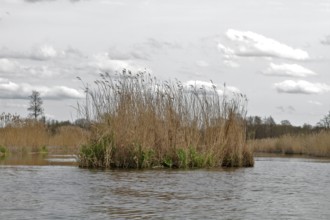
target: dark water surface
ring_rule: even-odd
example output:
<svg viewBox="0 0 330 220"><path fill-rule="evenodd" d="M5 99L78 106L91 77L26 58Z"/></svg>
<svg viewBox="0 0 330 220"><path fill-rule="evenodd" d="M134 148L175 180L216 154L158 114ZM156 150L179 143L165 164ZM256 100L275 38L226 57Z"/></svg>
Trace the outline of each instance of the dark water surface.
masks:
<svg viewBox="0 0 330 220"><path fill-rule="evenodd" d="M181 170L159 170L129 171L109 170L105 171L81 169L75 166L64 166L0 165L0 219L165 219L330 219L330 160L295 158L277 158L261 157L256 159L255 168L230 169L226 170L221 169Z"/></svg>

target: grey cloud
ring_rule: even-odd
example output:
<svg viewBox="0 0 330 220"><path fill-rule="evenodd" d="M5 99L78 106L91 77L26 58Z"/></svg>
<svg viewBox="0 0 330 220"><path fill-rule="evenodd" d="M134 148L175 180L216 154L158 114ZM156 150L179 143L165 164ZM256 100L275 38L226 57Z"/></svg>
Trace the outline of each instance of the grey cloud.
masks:
<svg viewBox="0 0 330 220"><path fill-rule="evenodd" d="M291 114L295 112L296 110L293 106L289 105L290 106L281 106L275 107L282 113L287 113Z"/></svg>
<svg viewBox="0 0 330 220"><path fill-rule="evenodd" d="M321 41L322 44L325 45L330 45L330 35L327 36L322 40Z"/></svg>

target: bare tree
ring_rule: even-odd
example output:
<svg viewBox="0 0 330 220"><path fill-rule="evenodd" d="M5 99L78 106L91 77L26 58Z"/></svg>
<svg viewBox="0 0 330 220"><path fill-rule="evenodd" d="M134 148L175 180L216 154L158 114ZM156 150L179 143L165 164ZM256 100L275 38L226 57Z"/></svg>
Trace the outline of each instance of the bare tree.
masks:
<svg viewBox="0 0 330 220"><path fill-rule="evenodd" d="M329 129L330 127L330 110L329 113L327 115L326 114L322 120L321 118L321 120L318 124L318 125L327 129Z"/></svg>
<svg viewBox="0 0 330 220"><path fill-rule="evenodd" d="M40 93L37 91L33 90L31 95L29 96L30 100L29 108L27 110L31 112L29 115L30 116L34 118L36 120L39 116L43 115L43 110L42 106L43 102L41 98Z"/></svg>

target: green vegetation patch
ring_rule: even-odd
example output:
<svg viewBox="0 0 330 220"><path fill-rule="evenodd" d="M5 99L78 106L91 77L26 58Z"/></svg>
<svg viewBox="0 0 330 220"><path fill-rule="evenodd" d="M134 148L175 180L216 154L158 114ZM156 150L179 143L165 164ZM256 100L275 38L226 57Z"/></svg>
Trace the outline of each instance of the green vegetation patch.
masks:
<svg viewBox="0 0 330 220"><path fill-rule="evenodd" d="M3 157L7 155L8 153L6 152L8 152L6 148L7 147L5 147L1 145L0 146L0 157Z"/></svg>

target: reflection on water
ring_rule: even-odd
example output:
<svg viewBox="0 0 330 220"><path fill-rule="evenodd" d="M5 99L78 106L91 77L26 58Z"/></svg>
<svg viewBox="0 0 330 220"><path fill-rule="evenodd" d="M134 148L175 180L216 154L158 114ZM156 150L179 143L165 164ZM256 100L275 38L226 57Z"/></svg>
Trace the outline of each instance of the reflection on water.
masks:
<svg viewBox="0 0 330 220"><path fill-rule="evenodd" d="M18 154L1 157L0 158L0 165L26 165L35 166L54 165L77 165L77 159L76 155L51 155L39 153L35 153L37 154Z"/></svg>
<svg viewBox="0 0 330 220"><path fill-rule="evenodd" d="M74 166L26 166L0 165L0 219L123 219L127 218L134 219L234 219L330 219L330 183L329 160L306 159L296 158L256 158L255 168L230 169L172 170L146 170L142 171L130 170L92 170L80 169Z"/></svg>

